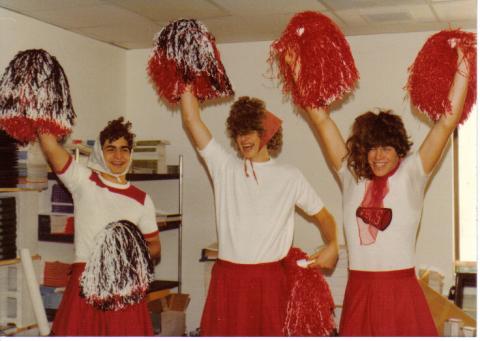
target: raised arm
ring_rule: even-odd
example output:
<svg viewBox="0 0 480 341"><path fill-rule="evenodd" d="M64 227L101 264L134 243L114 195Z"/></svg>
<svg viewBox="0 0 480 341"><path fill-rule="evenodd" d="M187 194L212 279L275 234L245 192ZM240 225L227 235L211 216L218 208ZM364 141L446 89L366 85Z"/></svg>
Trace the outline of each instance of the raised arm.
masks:
<svg viewBox="0 0 480 341"><path fill-rule="evenodd" d="M325 148L325 157L330 165L337 171L341 168L343 158L347 155L347 148L344 140L337 126L331 118L326 110L319 108L307 108L306 111L321 141Z"/></svg>
<svg viewBox="0 0 480 341"><path fill-rule="evenodd" d="M50 134L44 134L38 133L38 139L42 150L46 158L50 164L54 172L58 173L62 171L70 158L70 154L58 143L56 137Z"/></svg>
<svg viewBox="0 0 480 341"><path fill-rule="evenodd" d="M180 102L181 104L182 120L184 125L193 138L195 145L198 149L203 150L212 138L212 136L209 130L202 120L200 114L200 110L198 101L194 94L191 91L190 87L187 87L184 93L182 94Z"/></svg>
<svg viewBox="0 0 480 341"><path fill-rule="evenodd" d="M434 169L440 158L447 142L451 134L457 126L462 114L464 104L467 93L467 89L469 76L469 68L462 52L457 46L458 62L459 66L454 78L448 97L451 103L451 111L442 116L433 126L420 147L419 152L425 173L429 174Z"/></svg>
<svg viewBox="0 0 480 341"><path fill-rule="evenodd" d="M318 213L313 216L317 226L318 227L325 242L325 245L317 252L309 257L309 260L314 260L314 262L308 265L311 267L319 267L323 269L332 269L335 267L338 256L338 247L336 223L333 217L326 208L322 208Z"/></svg>
<svg viewBox="0 0 480 341"><path fill-rule="evenodd" d="M304 108L307 113L309 118L320 138L322 143L325 147L325 156L329 164L337 171L341 168L342 160L347 154L347 150L345 142L338 128L327 111L321 108ZM296 82L300 73L301 63L299 59L295 57L294 53L289 50L285 57L285 62L291 67L293 79Z"/></svg>

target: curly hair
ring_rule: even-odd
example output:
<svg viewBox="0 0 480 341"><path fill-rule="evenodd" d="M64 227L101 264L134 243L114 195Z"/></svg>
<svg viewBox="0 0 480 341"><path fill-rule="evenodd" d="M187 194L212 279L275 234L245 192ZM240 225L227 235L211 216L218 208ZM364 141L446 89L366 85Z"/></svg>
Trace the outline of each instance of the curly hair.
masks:
<svg viewBox="0 0 480 341"><path fill-rule="evenodd" d="M249 133L253 131L257 131L260 137L265 132L262 123L263 117L266 111L265 103L261 99L245 96L243 96L233 103L226 123L228 132L230 137L235 140L237 136ZM276 152L282 147L282 128L280 128L267 144L267 149L271 152Z"/></svg>
<svg viewBox="0 0 480 341"><path fill-rule="evenodd" d="M357 180L364 178L370 179L374 176L368 162L368 153L371 148L382 146L389 146L393 147L400 158L405 157L413 144L409 139L401 118L390 111L381 111L378 115L370 111L361 115L356 118L352 128L352 133L346 143L348 153L346 156L348 168L356 175Z"/></svg>
<svg viewBox="0 0 480 341"><path fill-rule="evenodd" d="M130 130L132 125L131 122L127 121L123 123L124 119L123 116L116 119L108 122L107 126L100 132L100 142L103 147L105 142L110 141L115 141L122 137L125 138L128 144L128 147L131 151L133 147L133 143L135 135Z"/></svg>

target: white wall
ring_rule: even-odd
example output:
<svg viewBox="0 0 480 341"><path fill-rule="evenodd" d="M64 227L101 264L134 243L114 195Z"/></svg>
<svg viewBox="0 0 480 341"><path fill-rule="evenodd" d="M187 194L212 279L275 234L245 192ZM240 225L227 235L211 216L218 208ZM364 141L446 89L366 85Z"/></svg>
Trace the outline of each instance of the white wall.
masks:
<svg viewBox="0 0 480 341"><path fill-rule="evenodd" d="M204 288L204 264L198 262L200 250L216 239L212 188L206 171L182 128L180 114L177 108L168 108L157 96L145 72L150 50L127 51L127 92L126 111L139 137L146 138L154 137L170 140L172 144L167 149L167 163L176 163L177 154L184 154L184 181L183 291L190 294L192 298L187 316L188 331L198 327L205 297ZM338 223L342 242L341 192L325 162L321 150L311 130L302 117L295 113L289 101L284 100L276 83L265 76L268 70L267 59L270 42L219 44L223 62L236 92L236 97L244 95L256 96L266 101L267 107L284 121L284 145L278 161L293 164L300 168L321 196ZM355 116L373 107L390 108L401 115L417 149L429 129L428 125L412 115L409 103L405 98L404 86L407 78L407 69L426 40L434 32L394 34L348 37L361 77L358 89L345 103L333 111L333 116L345 137ZM445 289L452 285L453 231L452 152L450 147L426 195L422 222L417 244L417 265L433 267L445 273ZM204 106L202 116L215 137L221 143L228 146L230 142L225 133L225 121L233 99L222 104ZM322 243L316 228L297 214L295 243L309 253ZM161 234L162 244L170 248L175 241L176 235ZM164 248L164 258L168 255Z"/></svg>
<svg viewBox="0 0 480 341"><path fill-rule="evenodd" d="M125 50L90 39L0 8L0 68L2 75L5 68L18 51L39 48L44 49L57 58L68 78L74 108L77 115L77 120L72 134L73 138L93 138L107 122L125 112L126 85L125 76ZM47 242L40 242L38 252L47 260L59 259L68 262L73 261L73 245ZM32 226L31 234L37 235L36 226Z"/></svg>

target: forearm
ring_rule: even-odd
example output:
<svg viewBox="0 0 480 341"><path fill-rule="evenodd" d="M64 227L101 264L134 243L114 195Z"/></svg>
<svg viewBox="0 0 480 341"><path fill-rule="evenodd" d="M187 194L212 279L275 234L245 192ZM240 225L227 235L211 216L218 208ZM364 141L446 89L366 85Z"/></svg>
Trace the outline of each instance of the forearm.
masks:
<svg viewBox="0 0 480 341"><path fill-rule="evenodd" d="M54 172L58 173L63 170L66 164L71 156L58 142L55 136L48 134L42 134L38 133L38 138L40 146L46 158L50 164Z"/></svg>
<svg viewBox="0 0 480 341"><path fill-rule="evenodd" d="M318 267L324 269L334 269L338 256L339 251L335 220L325 207L320 212L313 216L316 221L322 237L325 243L325 245L308 258L312 261L309 267Z"/></svg>
<svg viewBox="0 0 480 341"><path fill-rule="evenodd" d="M323 109L319 108L308 108L306 110L314 128L320 139L325 151L325 156L330 165L337 171L341 168L343 158L346 156L347 152L345 142L336 124L330 117L329 113Z"/></svg>
<svg viewBox="0 0 480 341"><path fill-rule="evenodd" d="M180 102L182 115L182 120L185 127L191 135L193 139L195 144L199 149L203 149L208 143L212 137L208 129L202 120L200 116L200 110L198 101L194 94L188 89L182 94Z"/></svg>
<svg viewBox="0 0 480 341"><path fill-rule="evenodd" d="M468 90L469 72L469 68L467 64L467 61L462 52L460 48L457 49L458 55L458 69L454 76L454 78L449 94L448 98L451 104L451 112L441 118L444 124L451 128L452 132L457 125L461 117L463 110L464 104Z"/></svg>
<svg viewBox="0 0 480 341"><path fill-rule="evenodd" d="M147 244L149 251L150 256L154 265L158 264L160 262L161 258L161 247L159 238L158 237L154 240L147 240Z"/></svg>
<svg viewBox="0 0 480 341"><path fill-rule="evenodd" d="M317 222L317 225L319 229L323 239L326 244L338 245L337 232L336 223L334 218L326 208L323 208L319 213L314 216Z"/></svg>

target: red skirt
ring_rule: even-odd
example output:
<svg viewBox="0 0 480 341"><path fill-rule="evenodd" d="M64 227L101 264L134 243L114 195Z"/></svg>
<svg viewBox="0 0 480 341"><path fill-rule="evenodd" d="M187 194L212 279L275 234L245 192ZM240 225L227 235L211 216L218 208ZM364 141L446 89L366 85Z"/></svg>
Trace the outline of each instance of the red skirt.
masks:
<svg viewBox="0 0 480 341"><path fill-rule="evenodd" d="M147 305L145 301L117 311L106 311L98 310L86 302L84 298L80 297L80 292L79 281L85 267L85 263L74 263L72 266L72 272L60 305L55 317L52 328L52 334L55 336L153 336L153 330L149 313L147 309Z"/></svg>
<svg viewBox="0 0 480 341"><path fill-rule="evenodd" d="M414 268L402 270L381 272L349 271L349 277L345 294L339 332L341 336L438 336L435 325L424 295L415 275Z"/></svg>
<svg viewBox="0 0 480 341"><path fill-rule="evenodd" d="M213 267L208 295L202 317L200 331L202 336L283 336L282 330L285 318L287 293L285 273L281 262L264 263L248 265L233 263L221 260L217 260Z"/></svg>

